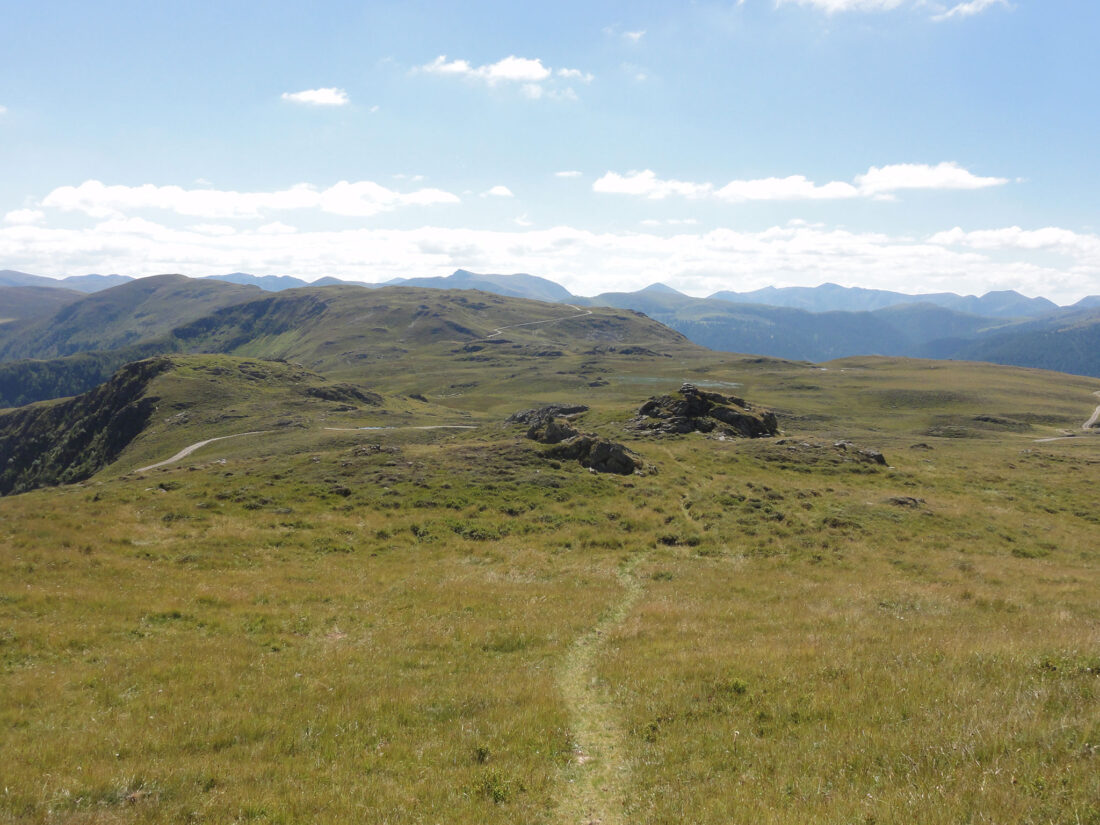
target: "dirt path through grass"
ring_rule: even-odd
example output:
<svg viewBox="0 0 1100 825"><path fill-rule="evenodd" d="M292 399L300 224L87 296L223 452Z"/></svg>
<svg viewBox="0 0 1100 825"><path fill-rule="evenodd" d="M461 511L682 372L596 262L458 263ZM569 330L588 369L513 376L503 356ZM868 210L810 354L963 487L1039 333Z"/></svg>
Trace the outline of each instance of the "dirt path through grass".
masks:
<svg viewBox="0 0 1100 825"><path fill-rule="evenodd" d="M516 324L504 326L496 329L484 337L489 338L493 338L505 331L505 330L528 326L555 323L573 318L584 317L594 314L591 310L582 311L581 308L570 304L565 305L577 311L577 314L565 316L558 318Z"/></svg>
<svg viewBox="0 0 1100 825"><path fill-rule="evenodd" d="M1086 432L1092 432L1100 420L1100 406L1097 406L1091 416L1082 426L1082 430ZM1078 438L1078 436L1070 434L1068 435L1036 439L1036 443L1042 443L1069 440ZM1094 396L1100 398L1100 392L1093 392ZM1063 432L1069 432L1064 430Z"/></svg>
<svg viewBox="0 0 1100 825"><path fill-rule="evenodd" d="M371 426L346 428L342 427L324 427L323 429L327 431L339 431L343 432L388 430L403 429L428 430L443 429L477 429L477 425L417 425L395 426Z"/></svg>
<svg viewBox="0 0 1100 825"><path fill-rule="evenodd" d="M171 464L181 460L197 450L211 443L231 438L268 433L272 430L252 431L207 439L188 446L169 458L159 462L132 471L138 473L144 472ZM478 425L411 425L407 426L367 427L348 428L326 427L323 430L340 431L377 430L408 429L426 430L443 429L476 429Z"/></svg>
<svg viewBox="0 0 1100 825"><path fill-rule="evenodd" d="M564 825L625 825L624 809L629 778L627 750L610 691L597 681L596 661L606 640L606 636L624 621L644 589L633 571L645 556L639 553L626 561L618 570L618 579L624 589L623 596L608 611L593 628L573 643L558 675L558 685L573 716L574 756L565 774L565 789L559 803L556 820Z"/></svg>
<svg viewBox="0 0 1100 825"><path fill-rule="evenodd" d="M1100 406L1097 406L1092 415L1082 427L1082 429L1087 431L1094 427L1100 419ZM1094 392L1093 396L1100 398L1100 392Z"/></svg>
<svg viewBox="0 0 1100 825"><path fill-rule="evenodd" d="M201 441L186 447L182 450L168 459L137 469L133 472L139 473L144 472L174 463L181 460L202 447L214 442L231 438L235 438L250 435L255 435L270 432L270 430L263 431L254 431L212 438Z"/></svg>

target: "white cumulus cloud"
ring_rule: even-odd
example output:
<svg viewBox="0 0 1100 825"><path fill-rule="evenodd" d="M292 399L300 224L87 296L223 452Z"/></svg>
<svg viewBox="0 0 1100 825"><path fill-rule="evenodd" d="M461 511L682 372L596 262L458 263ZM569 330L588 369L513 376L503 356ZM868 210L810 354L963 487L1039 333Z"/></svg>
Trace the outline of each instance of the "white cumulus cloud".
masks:
<svg viewBox="0 0 1100 825"><path fill-rule="evenodd" d="M349 98L345 90L333 87L299 91L293 93L287 92L282 94L281 99L295 103L317 106L342 106L349 103Z"/></svg>
<svg viewBox="0 0 1100 825"><path fill-rule="evenodd" d="M636 289L655 281L670 283L691 294L706 295L722 289L836 283L920 292L952 291L977 293L1007 288L1069 302L1100 291L1100 236L1056 227L1025 229L1014 227L969 231L954 229L920 238L793 223L752 232L732 229L599 232L564 225L540 229L513 226L504 230L427 226L413 229L369 228L284 232L245 228L224 236L174 228L139 218L114 218L83 228L0 224L0 261L22 271L116 271L134 275L173 271L200 274L216 270L290 274L310 280L327 275L369 281L447 273L459 268L536 273L559 282L577 294Z"/></svg>
<svg viewBox="0 0 1100 825"><path fill-rule="evenodd" d="M994 6L1008 6L1007 0L970 0L970 2L962 2L947 10L939 14L934 15L932 19L938 22L958 17L966 17L975 15L984 11Z"/></svg>
<svg viewBox="0 0 1100 825"><path fill-rule="evenodd" d="M729 202L807 200L836 200L860 197L889 198L897 191L918 189L937 190L960 190L986 188L1007 183L1007 178L981 177L952 162L946 162L933 166L922 164L897 164L871 168L865 173L856 176L853 182L833 181L818 185L803 175L731 181L720 187L711 183L660 179L652 170L632 171L624 175L610 171L595 181L592 188L595 192L638 196L657 200L672 196L692 198L712 197Z"/></svg>
<svg viewBox="0 0 1100 825"><path fill-rule="evenodd" d="M1030 230L1015 226L988 230L975 230L965 231L959 227L937 233L930 237L930 242L950 246L959 246L988 251L998 250L1049 251L1100 267L1100 237L1057 227L1047 227Z"/></svg>
<svg viewBox="0 0 1100 825"><path fill-rule="evenodd" d="M558 69L556 73L558 77L572 80L576 80L586 84L591 83L594 79L594 74L583 72L577 69L572 69L565 68Z"/></svg>
<svg viewBox="0 0 1100 825"><path fill-rule="evenodd" d="M904 4L907 0L777 0L777 5L789 4L793 3L802 6L808 6L817 8L831 14L839 12L856 11L885 11L894 9Z"/></svg>
<svg viewBox="0 0 1100 825"><path fill-rule="evenodd" d="M874 195L906 189L976 189L1007 184L1008 180L1004 178L977 176L953 162L942 162L934 166L922 164L897 164L870 168L867 173L856 176L855 181L862 194Z"/></svg>
<svg viewBox="0 0 1100 825"><path fill-rule="evenodd" d="M3 218L3 222L12 225L27 225L41 222L45 217L45 213L40 210L32 209L19 209L8 212Z"/></svg>
<svg viewBox="0 0 1100 825"><path fill-rule="evenodd" d="M299 231L294 227L279 221L276 221L259 226L256 230L257 233L270 235L281 234L291 234Z"/></svg>
<svg viewBox="0 0 1100 825"><path fill-rule="evenodd" d="M714 192L721 199L734 202L743 201L798 200L833 199L841 199L855 197L859 194L858 190L850 184L842 182L832 182L819 186L801 175L794 175L783 178L774 177L754 180L734 180Z"/></svg>
<svg viewBox="0 0 1100 825"><path fill-rule="evenodd" d="M575 99L576 95L572 89L559 90L553 87L556 79L573 80L591 84L594 75L572 68L559 68L555 70L543 64L540 58L525 58L511 55L494 63L476 66L463 59L448 60L446 55L440 55L431 62L418 67L416 71L435 75L465 78L484 83L492 88L506 83L518 85L523 95L531 99L538 99L544 96L555 99Z"/></svg>
<svg viewBox="0 0 1100 825"><path fill-rule="evenodd" d="M575 170L562 170L554 173L555 177L562 178L576 178L582 176L582 172Z"/></svg>
<svg viewBox="0 0 1100 825"><path fill-rule="evenodd" d="M936 11L931 20L939 22L953 18L973 16L996 6L1009 6L1008 0L966 0L949 8L934 0L776 0L776 5L796 5L815 8L829 14L848 12L883 12L905 7L916 9L927 9Z"/></svg>
<svg viewBox="0 0 1100 825"><path fill-rule="evenodd" d="M647 169L640 171L631 171L624 175L610 171L595 181L592 186L593 191L604 193L632 195L658 200L675 195L691 198L698 198L710 195L714 187L708 183L695 183L683 181L659 179L652 170Z"/></svg>
<svg viewBox="0 0 1100 825"><path fill-rule="evenodd" d="M496 185L482 193L481 197L500 197L509 198L514 197L514 193L506 186L502 185Z"/></svg>
<svg viewBox="0 0 1100 825"><path fill-rule="evenodd" d="M62 186L50 192L41 202L43 207L81 212L96 218L118 217L133 211L154 209L207 219L256 218L269 211L297 209L314 209L331 214L366 217L403 207L459 203L460 199L452 193L430 187L402 193L369 181L350 182L341 181L323 190L304 183L286 189L269 192L243 192L209 189L185 189L175 185L161 186L146 184L138 186L108 185L96 180L88 180L78 186Z"/></svg>
<svg viewBox="0 0 1100 825"><path fill-rule="evenodd" d="M472 77L493 85L503 81L522 82L538 82L546 79L552 74L551 70L543 65L540 59L519 58L513 55L492 64L475 67L465 60L459 59L448 61L445 55L441 55L431 62L420 67L423 72L435 74Z"/></svg>

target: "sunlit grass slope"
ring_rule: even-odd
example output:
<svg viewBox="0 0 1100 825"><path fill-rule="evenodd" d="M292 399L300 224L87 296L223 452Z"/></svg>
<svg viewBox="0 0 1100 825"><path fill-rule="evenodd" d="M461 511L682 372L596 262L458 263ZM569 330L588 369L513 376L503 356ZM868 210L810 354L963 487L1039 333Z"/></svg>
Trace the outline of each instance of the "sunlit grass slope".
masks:
<svg viewBox="0 0 1100 825"><path fill-rule="evenodd" d="M442 353L418 371L347 365L337 378L383 397L380 407L292 395L241 375L224 388L213 369L299 370L250 358L186 361L157 379L161 406L150 427L113 465L83 484L0 499L0 822L559 822L586 775L605 755L598 733L616 738L613 780L584 797L594 819L638 823L1100 822L1100 555L1095 490L1100 441L1081 432L1100 381L985 365L864 359L816 365L683 352L669 356L611 352L528 358L478 372L474 361L448 382L474 384L448 393ZM686 380L777 409L783 434L779 439L722 442L695 435L644 441L622 427L641 402ZM623 479L552 460L501 420L512 410L550 399L591 404L576 426L625 442L657 470ZM274 433L218 441L163 469L132 472L203 438L272 428ZM599 699L580 715L564 675ZM410 429L418 424L477 424L477 430ZM881 449L886 466L859 459L858 449ZM588 670L570 672L582 639Z"/></svg>

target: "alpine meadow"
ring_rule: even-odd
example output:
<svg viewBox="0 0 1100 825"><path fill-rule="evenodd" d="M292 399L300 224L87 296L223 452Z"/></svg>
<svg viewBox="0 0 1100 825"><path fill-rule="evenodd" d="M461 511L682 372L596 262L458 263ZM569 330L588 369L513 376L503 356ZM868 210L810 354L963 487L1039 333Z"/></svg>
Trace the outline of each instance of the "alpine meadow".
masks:
<svg viewBox="0 0 1100 825"><path fill-rule="evenodd" d="M53 1L0 14L0 633L0 825L266 824L434 825L1100 825L1100 246L1095 198L1100 12L1058 0L755 0L530 4L326 0L320 3L79 4Z"/></svg>

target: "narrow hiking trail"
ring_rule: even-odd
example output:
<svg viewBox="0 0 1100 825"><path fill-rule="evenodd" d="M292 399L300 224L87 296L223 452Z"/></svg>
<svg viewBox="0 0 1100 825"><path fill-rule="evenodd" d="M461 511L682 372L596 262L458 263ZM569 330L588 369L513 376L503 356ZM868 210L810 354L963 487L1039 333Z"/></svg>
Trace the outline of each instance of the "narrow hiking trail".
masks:
<svg viewBox="0 0 1100 825"><path fill-rule="evenodd" d="M273 432L270 430L247 432L212 438L200 441L186 447L171 457L156 463L139 468L131 472L139 473L163 467L181 460L201 448L211 443L227 439L251 435L258 435ZM478 425L459 425L419 425L397 426L343 428L333 427L323 427L327 431L341 431L350 432L368 430L384 430L407 429L425 430L446 429L476 429Z"/></svg>
<svg viewBox="0 0 1100 825"><path fill-rule="evenodd" d="M1082 429L1088 431L1094 427L1100 419L1100 406L1097 406L1092 415L1085 423L1082 427ZM1100 398L1100 391L1092 393L1095 397Z"/></svg>
<svg viewBox="0 0 1100 825"><path fill-rule="evenodd" d="M581 308L571 304L563 304L577 311L577 314L565 316L558 318L509 325L497 328L484 337L488 338L492 338L497 336L506 330L529 326L555 323L574 318L584 317L594 314L591 310L582 311Z"/></svg>
<svg viewBox="0 0 1100 825"><path fill-rule="evenodd" d="M564 699L573 717L574 757L565 774L565 789L559 801L556 820L563 825L625 825L624 809L629 778L629 767L625 739L610 692L598 681L596 663L608 634L623 623L644 590L634 571L646 554L640 552L623 564L616 575L625 592L592 629L575 641L566 655L557 680Z"/></svg>
<svg viewBox="0 0 1100 825"><path fill-rule="evenodd" d="M1097 406L1089 419L1082 425L1081 429L1086 432L1091 432L1097 427L1100 420L1100 406ZM1039 439L1035 439L1035 443L1042 443L1066 440L1075 439L1079 437L1073 434ZM1095 397L1100 398L1100 391L1092 393ZM1064 430L1063 432L1069 432Z"/></svg>
<svg viewBox="0 0 1100 825"><path fill-rule="evenodd" d="M186 457L197 450L213 442L250 435L256 435L271 432L269 429L262 431L253 431L212 438L197 442L183 449L179 452L167 459L144 467L139 468L133 471L139 473L144 472L174 463Z"/></svg>
<svg viewBox="0 0 1100 825"><path fill-rule="evenodd" d="M404 429L425 430L448 429L477 429L478 425L415 425L393 426L371 426L346 428L342 427L324 427L323 429L327 431L339 431L344 432L389 430Z"/></svg>

